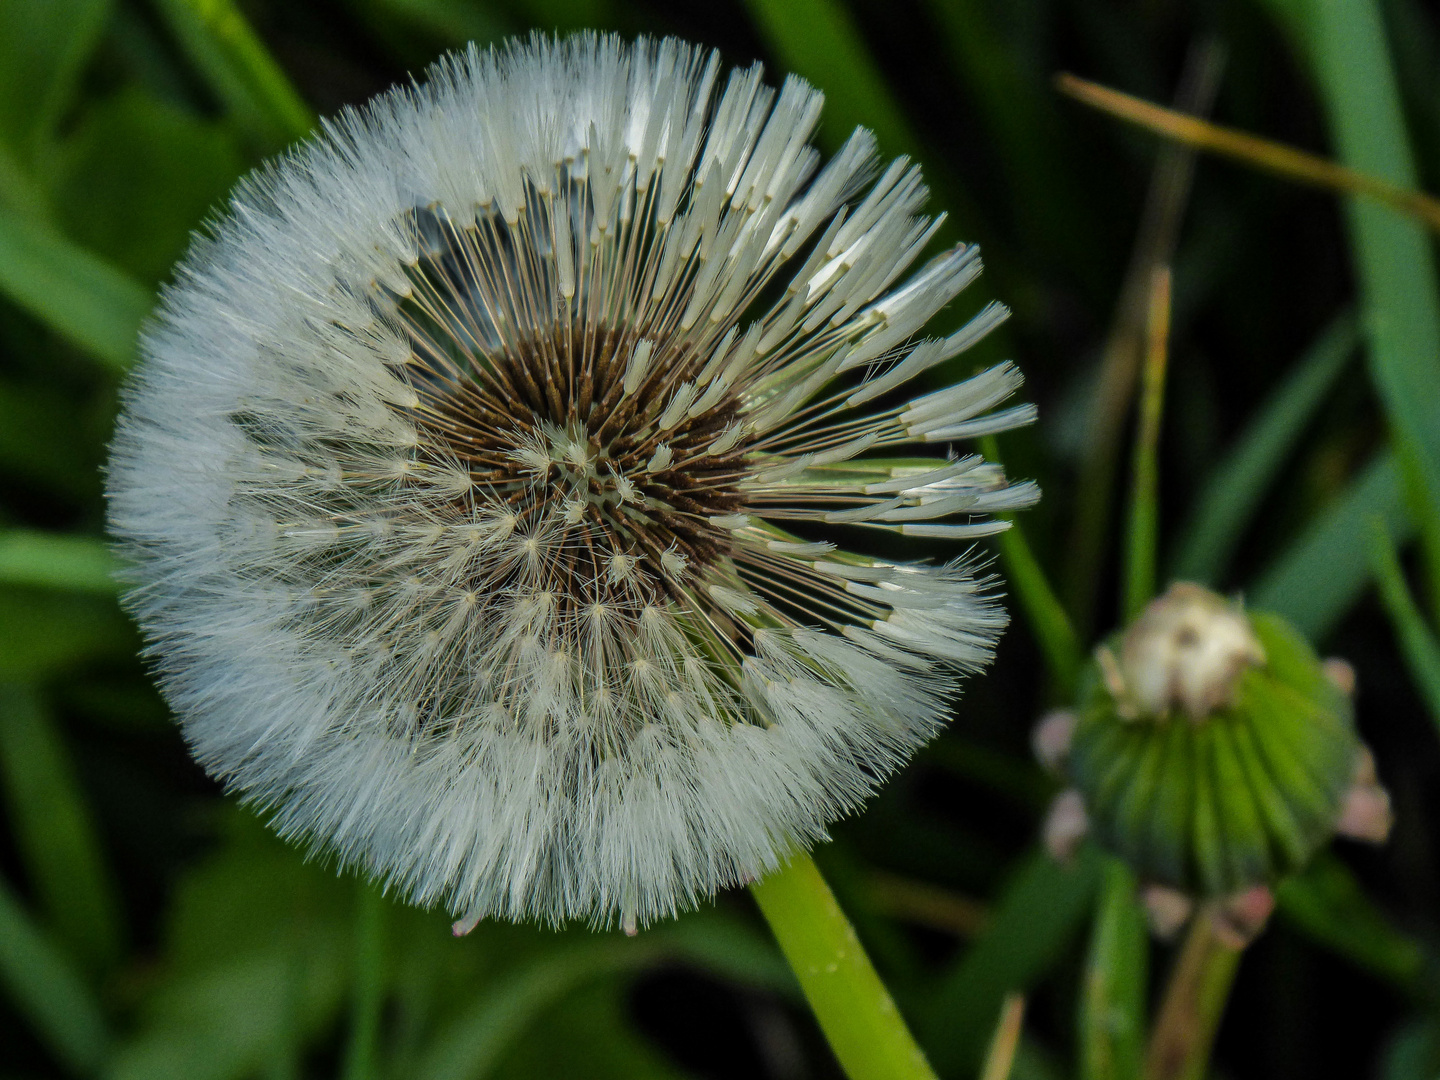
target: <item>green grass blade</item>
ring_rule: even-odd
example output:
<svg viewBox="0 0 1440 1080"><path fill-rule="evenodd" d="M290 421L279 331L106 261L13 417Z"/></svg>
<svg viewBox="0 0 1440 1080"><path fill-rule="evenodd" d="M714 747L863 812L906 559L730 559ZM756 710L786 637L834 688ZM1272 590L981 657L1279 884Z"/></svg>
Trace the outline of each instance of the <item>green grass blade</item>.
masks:
<svg viewBox="0 0 1440 1080"><path fill-rule="evenodd" d="M160 0L158 5L194 63L241 127L266 148L307 137L316 124L313 113L232 0Z"/></svg>
<svg viewBox="0 0 1440 1080"><path fill-rule="evenodd" d="M103 260L49 230L0 205L0 291L63 337L120 372L131 360L139 327L154 302L149 290Z"/></svg>
<svg viewBox="0 0 1440 1080"><path fill-rule="evenodd" d="M52 133L70 107L86 64L103 32L112 8L111 0L8 0L0 6L0 143L8 144L22 162L28 163Z"/></svg>
<svg viewBox="0 0 1440 1080"><path fill-rule="evenodd" d="M108 1040L105 1020L98 1001L67 960L29 916L7 883L0 879L0 981L11 1001L29 1022L35 1034L71 1072L83 1075L94 1073L106 1055Z"/></svg>
<svg viewBox="0 0 1440 1080"><path fill-rule="evenodd" d="M883 154L916 153L918 143L901 108L895 100L847 10L834 0L746 0L746 5L763 38L785 70L802 76L825 92L827 102L819 138L831 148L839 146L856 126L864 126L876 132Z"/></svg>
<svg viewBox="0 0 1440 1080"><path fill-rule="evenodd" d="M1252 419L1235 444L1216 467L1196 500L1188 525L1179 542L1172 577L1214 586L1220 583L1243 534L1287 458L1357 346L1358 333L1352 313L1336 316Z"/></svg>
<svg viewBox="0 0 1440 1080"><path fill-rule="evenodd" d="M1320 944L1403 990L1415 989L1425 972L1425 953L1420 942L1395 928L1365 893L1347 866L1332 854L1322 853L1300 874L1283 881L1276 889L1277 911L1284 920Z"/></svg>
<svg viewBox="0 0 1440 1080"><path fill-rule="evenodd" d="M1371 200L1351 199L1347 207L1366 332L1371 379L1379 393L1397 450L1420 476L1430 517L1440 522L1440 367L1440 289L1428 234L1419 224ZM1319 90L1326 107L1338 156L1346 165L1408 189L1419 186L1379 5L1376 1L1290 0L1281 9L1304 22L1303 31Z"/></svg>
<svg viewBox="0 0 1440 1080"><path fill-rule="evenodd" d="M609 973L634 969L653 960L657 954L643 943L599 940L544 956L501 978L482 992L437 1035L412 1073L414 1080L479 1080L492 1072L506 1050L541 1012L584 983Z"/></svg>
<svg viewBox="0 0 1440 1080"><path fill-rule="evenodd" d="M1024 861L994 907L987 928L917 1007L921 1039L940 1075L974 1075L978 1069L1006 993L1026 990L1055 964L1080 931L1089 912L1101 874L1101 859L1094 850L1084 847L1072 864L1064 867L1043 852L1036 852Z"/></svg>
<svg viewBox="0 0 1440 1080"><path fill-rule="evenodd" d="M1148 930L1137 900L1134 876L1120 859L1108 858L1082 985L1079 1031L1082 1080L1139 1080L1144 1053L1145 1016L1148 964Z"/></svg>
<svg viewBox="0 0 1440 1080"><path fill-rule="evenodd" d="M101 855L101 846L61 736L38 693L28 686L0 684L0 777L15 838L34 891L49 924L75 955L94 967L106 967L118 958L120 936L117 899Z"/></svg>
<svg viewBox="0 0 1440 1080"><path fill-rule="evenodd" d="M1085 212L1085 199L1075 182L1072 153L1084 152L1070 141L1071 130L1061 119L1054 95L1048 91L1040 61L1015 40L1019 36L995 8L969 0L927 0L947 51L954 78L965 93L958 107L976 113L986 126L988 149L1002 169L1012 205L1019 209L1016 224L1027 247L1057 247L1072 264L1084 264L1101 244L1098 218Z"/></svg>
<svg viewBox="0 0 1440 1080"><path fill-rule="evenodd" d="M1400 460L1403 488L1411 521L1416 524L1420 537L1420 552L1423 563L1423 580L1428 586L1430 619L1440 625L1440 516L1426 502L1424 479L1414 458L1402 455Z"/></svg>
<svg viewBox="0 0 1440 1080"><path fill-rule="evenodd" d="M1395 547L1382 521L1374 520L1371 529L1371 562L1381 599L1388 614L1411 676L1425 701L1434 722L1440 729L1440 644L1425 620L1406 583Z"/></svg>
<svg viewBox="0 0 1440 1080"><path fill-rule="evenodd" d="M1309 526L1284 555L1258 578L1245 594L1251 606L1280 613L1311 640L1321 640L1363 593L1370 575L1369 531L1371 519L1378 515L1392 535L1403 540L1413 535L1414 527L1408 514L1400 471L1393 456L1385 453L1367 466L1335 504Z"/></svg>
<svg viewBox="0 0 1440 1080"><path fill-rule="evenodd" d="M0 584L40 587L114 595L118 588L115 575L119 565L103 540L79 535L16 529L0 531Z"/></svg>

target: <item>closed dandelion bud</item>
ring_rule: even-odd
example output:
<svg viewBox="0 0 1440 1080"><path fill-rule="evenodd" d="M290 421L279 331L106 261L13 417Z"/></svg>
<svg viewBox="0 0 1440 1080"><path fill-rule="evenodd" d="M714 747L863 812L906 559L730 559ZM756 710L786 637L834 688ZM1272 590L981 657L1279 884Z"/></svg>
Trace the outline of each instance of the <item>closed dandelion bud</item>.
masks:
<svg viewBox="0 0 1440 1080"><path fill-rule="evenodd" d="M1062 771L1083 799L1092 835L1131 864L1142 879L1199 897L1237 897L1300 868L1341 825L1348 808L1355 818L1374 819L1351 793L1369 761L1353 727L1351 702L1303 638L1278 616L1244 609L1198 586L1179 583L1154 602L1118 639L1100 647L1085 677Z"/></svg>
<svg viewBox="0 0 1440 1080"><path fill-rule="evenodd" d="M1006 619L975 559L907 564L837 549L878 534L967 544L1006 527L990 515L1032 504L1039 492L949 445L1031 422L1034 409L1006 404L1022 381L1009 363L919 395L905 384L970 347L1007 315L993 303L948 338L915 336L980 273L978 249L964 244L918 262L935 229L918 169L904 160L881 169L871 134L859 129L828 163L809 145L823 97L797 78L770 89L756 67L723 74L716 55L673 40L634 44L591 35L449 56L413 85L327 123L323 135L249 178L186 258L146 334L108 470L111 523L135 569L129 602L148 637L161 683L200 762L296 838L376 876L416 903L447 905L462 931L488 915L638 926L767 872L858 804L946 721L962 675L987 665Z"/></svg>

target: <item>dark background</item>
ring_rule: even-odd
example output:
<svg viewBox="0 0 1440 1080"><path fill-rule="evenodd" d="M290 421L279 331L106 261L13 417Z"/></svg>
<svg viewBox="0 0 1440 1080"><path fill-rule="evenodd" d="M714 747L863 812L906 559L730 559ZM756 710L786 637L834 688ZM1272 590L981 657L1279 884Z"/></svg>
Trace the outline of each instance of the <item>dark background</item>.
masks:
<svg viewBox="0 0 1440 1080"><path fill-rule="evenodd" d="M0 759L6 817L0 825L0 1078L100 1075L139 1079L340 1076L345 1069L360 884L278 843L191 763L137 656L139 643L106 584L86 568L103 529L101 468L120 376L63 328L68 296L43 284L37 301L12 260L0 301ZM884 153L918 156L950 221L943 239L981 242L988 272L942 321L949 330L993 295L1015 311L980 359L1015 358L1042 423L1001 442L1011 472L1039 479L1046 498L1021 524L1088 643L1116 624L1130 410L1106 425L1094 397L1161 143L1058 95L1051 78L1063 69L1162 103L1174 98L1189 56L1218 46L1225 60L1212 111L1218 121L1328 155L1332 130L1302 42L1307 2L1116 3L1097 0L771 0L669 4L549 0L250 0L239 6L307 104L323 116L410 77L455 44L554 28L678 35L719 47L727 66L763 60L774 78L794 70L828 91L821 143L832 148L858 122L876 129ZM1053 784L1029 760L1029 728L1060 696L1020 609L991 673L970 683L951 729L815 854L943 1076L973 1076L1006 989L1031 991L1018 1077L1077 1076L1075 1020L1098 855L1063 873L1036 852L1035 835ZM444 915L386 907L381 1076L828 1077L839 1073L747 895L737 892L636 940L491 925L453 943ZM273 120L250 114L176 0L0 0L0 211L0 260L11 258L7 219L41 227L147 291L162 283L195 228L240 174L287 141ZM1396 803L1397 829L1383 850L1339 843L1314 872L1331 903L1317 916L1286 905L1245 959L1217 1046L1216 1075L1240 1078L1440 1076L1434 975L1440 896L1434 829L1440 821L1440 746L1378 602L1355 578L1351 594L1305 627L1325 653L1348 657L1359 671L1358 721ZM1171 366L1161 448L1162 573L1175 566L1226 456L1328 325L1356 305L1355 263L1340 199L1221 160L1201 158L1178 222ZM1302 421L1209 583L1280 605L1342 588L1346 564L1311 559L1282 590L1269 575L1341 500L1386 439L1386 421L1357 350ZM1440 21L1422 0L1382 0L1381 7L1422 187L1440 188ZM87 1001L104 1028L66 1043L34 1003L35 990ZM76 537L74 579L9 557L39 532ZM1098 447L1115 445L1112 483L1095 483ZM58 976L26 951L34 937L66 966ZM1157 987L1171 951L1155 944L1149 960ZM1087 559L1084 516L1105 526Z"/></svg>

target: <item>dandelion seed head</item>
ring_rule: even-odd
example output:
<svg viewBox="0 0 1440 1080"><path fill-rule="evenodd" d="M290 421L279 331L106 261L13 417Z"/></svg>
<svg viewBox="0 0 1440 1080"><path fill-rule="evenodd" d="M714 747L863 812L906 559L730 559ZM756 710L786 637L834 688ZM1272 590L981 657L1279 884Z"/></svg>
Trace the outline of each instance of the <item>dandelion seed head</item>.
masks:
<svg viewBox="0 0 1440 1080"><path fill-rule="evenodd" d="M901 564L840 549L816 531L968 541L1003 529L990 515L1022 508L1039 494L977 458L923 457L923 450L1031 422L1029 407L999 408L1021 385L1009 363L917 397L904 384L971 346L1006 316L994 303L949 338L916 337L980 272L978 250L964 244L921 262L935 231L918 168L903 159L879 169L871 134L859 129L827 163L810 145L822 96L797 78L769 88L757 66L722 75L716 55L679 42L582 36L451 54L413 85L328 121L322 136L247 179L167 288L128 391L109 466L111 522L135 569L130 597L166 693L200 762L271 816L277 828L376 876L418 904L445 904L466 927L483 916L641 926L764 873L853 809L945 721L959 676L985 666L1006 620L973 556L942 564Z"/></svg>

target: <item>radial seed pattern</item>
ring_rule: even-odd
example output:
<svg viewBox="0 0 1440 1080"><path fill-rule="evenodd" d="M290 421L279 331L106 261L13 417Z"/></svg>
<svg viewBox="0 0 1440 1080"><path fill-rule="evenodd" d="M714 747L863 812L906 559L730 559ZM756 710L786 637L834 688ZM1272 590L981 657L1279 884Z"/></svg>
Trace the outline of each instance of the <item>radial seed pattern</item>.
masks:
<svg viewBox="0 0 1440 1080"><path fill-rule="evenodd" d="M720 77L717 57L672 40L635 44L590 36L446 58L423 86L396 91L328 125L324 136L248 180L166 293L118 429L110 473L112 522L137 570L131 602L150 639L164 688L200 761L273 815L277 826L381 877L413 900L465 915L644 923L774 867L791 846L815 841L944 722L959 674L984 666L1005 620L971 563L903 564L837 550L826 532L969 540L1004 528L986 515L1029 505L1038 493L975 456L896 457L902 447L948 444L1030 422L1029 406L998 409L1021 384L1009 363L914 397L901 385L966 350L1006 316L993 304L948 338L915 337L981 270L975 247L949 249L904 278L935 234L918 169L901 158L876 175L873 137L859 129L826 165L809 145L822 96L794 78L774 92L755 67Z"/></svg>

